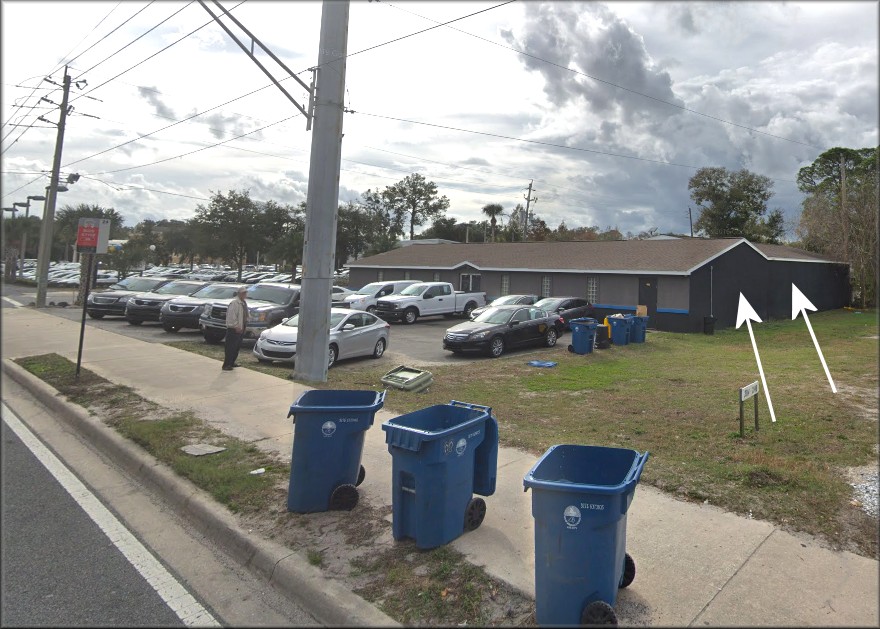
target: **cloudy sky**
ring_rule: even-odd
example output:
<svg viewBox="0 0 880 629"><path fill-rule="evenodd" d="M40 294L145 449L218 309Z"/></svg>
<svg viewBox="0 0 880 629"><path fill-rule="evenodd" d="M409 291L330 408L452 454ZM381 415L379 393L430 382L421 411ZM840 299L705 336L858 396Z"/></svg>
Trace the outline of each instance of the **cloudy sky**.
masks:
<svg viewBox="0 0 880 629"><path fill-rule="evenodd" d="M687 180L701 167L745 168L774 180L770 207L783 209L792 239L803 199L794 183L799 169L833 146L860 148L878 145L878 2L608 2L366 2L351 2L348 48L345 118L339 202L356 201L366 189L381 190L418 171L451 200L447 215L461 221L482 220L481 207L496 202L511 212L533 181L533 211L549 225L616 227L623 233L657 228L662 232L689 233ZM62 177L77 172L82 178L59 196L58 207L88 203L116 209L130 227L144 219L187 219L214 193L248 188L253 199L295 204L305 200L311 135L301 114L196 2L53 2L6 0L2 1L2 206L45 192L57 137L55 123L65 62L80 86L72 89L61 165ZM321 2L221 2L306 84L318 55ZM306 102L305 91L290 78L282 83L299 103ZM264 54L258 56L279 80L287 75Z"/></svg>

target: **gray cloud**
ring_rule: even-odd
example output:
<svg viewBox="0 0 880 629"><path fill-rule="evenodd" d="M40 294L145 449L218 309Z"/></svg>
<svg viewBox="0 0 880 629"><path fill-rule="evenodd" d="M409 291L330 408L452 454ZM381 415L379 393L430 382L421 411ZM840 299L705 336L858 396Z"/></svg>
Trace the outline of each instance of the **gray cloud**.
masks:
<svg viewBox="0 0 880 629"><path fill-rule="evenodd" d="M138 94L145 99L154 109L157 116L169 119L176 120L176 116L173 110L163 102L160 97L160 92L154 87L150 87L138 86Z"/></svg>

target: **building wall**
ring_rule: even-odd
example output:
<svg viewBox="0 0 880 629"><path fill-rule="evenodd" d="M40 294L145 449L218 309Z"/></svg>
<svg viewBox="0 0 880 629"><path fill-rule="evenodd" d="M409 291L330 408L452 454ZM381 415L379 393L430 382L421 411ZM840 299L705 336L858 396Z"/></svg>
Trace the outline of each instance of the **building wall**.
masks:
<svg viewBox="0 0 880 629"><path fill-rule="evenodd" d="M599 274L598 279L598 298L596 303L597 307L609 307L613 309L623 306L630 307L634 312L638 297L638 276L634 275L610 274Z"/></svg>
<svg viewBox="0 0 880 629"><path fill-rule="evenodd" d="M660 276L658 279L658 288L657 305L658 309L682 310L687 311L689 307L690 278L686 276Z"/></svg>

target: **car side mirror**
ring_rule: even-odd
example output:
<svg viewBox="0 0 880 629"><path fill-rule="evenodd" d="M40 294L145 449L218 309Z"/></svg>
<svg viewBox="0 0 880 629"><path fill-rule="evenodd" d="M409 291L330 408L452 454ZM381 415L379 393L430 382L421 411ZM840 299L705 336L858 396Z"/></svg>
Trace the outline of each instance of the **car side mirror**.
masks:
<svg viewBox="0 0 880 629"><path fill-rule="evenodd" d="M431 295L427 294L423 296L423 299L427 300L428 299L432 299L433 297L433 295Z"/></svg>
<svg viewBox="0 0 880 629"><path fill-rule="evenodd" d="M515 321L511 321L509 325L512 326L510 327L516 326L520 324L520 321L516 320Z"/></svg>
<svg viewBox="0 0 880 629"><path fill-rule="evenodd" d="M284 319L283 317L280 323L285 323L292 317L285 317Z"/></svg>
<svg viewBox="0 0 880 629"><path fill-rule="evenodd" d="M343 331L346 331L355 329L356 326L355 325L351 323L348 323L343 326Z"/></svg>

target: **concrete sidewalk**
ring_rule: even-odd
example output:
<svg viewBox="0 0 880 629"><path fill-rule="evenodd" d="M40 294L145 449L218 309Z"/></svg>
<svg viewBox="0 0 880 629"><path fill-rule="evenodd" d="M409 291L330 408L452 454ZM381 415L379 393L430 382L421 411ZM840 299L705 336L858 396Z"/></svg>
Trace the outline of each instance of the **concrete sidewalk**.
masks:
<svg viewBox="0 0 880 629"><path fill-rule="evenodd" d="M710 626L879 626L878 612L878 562L854 554L828 550L811 538L789 534L770 523L742 518L710 506L679 501L649 486L639 485L628 513L627 551L634 557L638 573L631 587L620 591L616 611L621 625ZM83 352L83 366L116 383L128 385L144 397L167 407L190 410L222 431L277 453L289 463L294 429L286 415L290 405L307 387L244 368L222 373L218 361L155 343L149 343L88 327ZM487 515L481 527L458 538L451 544L486 571L534 597L534 544L530 494L523 491L522 478L535 462L536 456L510 448L499 448L497 492L486 499ZM80 325L30 308L3 309L3 358L12 358L54 352L76 361ZM382 409L377 413L374 427L367 431L362 462L368 473L360 489L361 498L378 507L391 504L391 460L380 425L395 415ZM492 400L465 400L491 406Z"/></svg>

